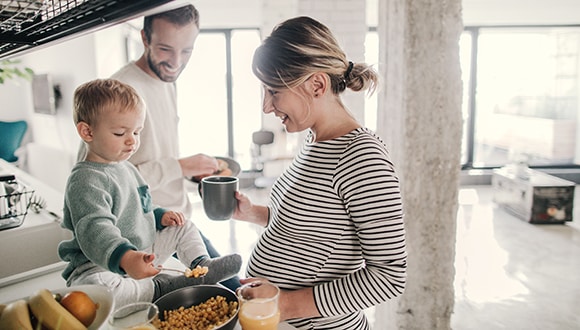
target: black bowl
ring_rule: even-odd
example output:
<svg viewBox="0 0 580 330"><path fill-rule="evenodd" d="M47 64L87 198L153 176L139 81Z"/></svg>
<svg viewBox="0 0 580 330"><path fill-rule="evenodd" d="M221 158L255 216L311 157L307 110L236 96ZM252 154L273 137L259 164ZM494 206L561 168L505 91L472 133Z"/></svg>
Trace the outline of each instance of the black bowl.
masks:
<svg viewBox="0 0 580 330"><path fill-rule="evenodd" d="M228 302L233 301L238 302L238 308L234 316L225 323L213 329L228 330L233 330L237 324L238 320L239 304L238 298L234 292L220 285L196 285L198 286L185 287L166 294L158 299L154 302L157 306L159 310L159 318L163 320L164 311L169 311L177 309L180 307L188 308L192 306L202 303L211 298L219 295L225 297Z"/></svg>

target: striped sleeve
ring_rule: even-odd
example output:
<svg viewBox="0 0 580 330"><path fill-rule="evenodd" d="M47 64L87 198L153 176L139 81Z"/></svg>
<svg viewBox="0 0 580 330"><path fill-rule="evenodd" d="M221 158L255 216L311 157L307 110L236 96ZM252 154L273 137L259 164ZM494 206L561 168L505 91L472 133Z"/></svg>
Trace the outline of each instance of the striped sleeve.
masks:
<svg viewBox="0 0 580 330"><path fill-rule="evenodd" d="M364 266L356 271L338 279L318 285L314 287L315 301L322 315L327 316L351 313L375 305L402 294L406 279L406 263L405 234L403 219L403 210L399 182L384 145L377 137L370 134L359 134L349 145L338 162L333 179L333 187L337 195L342 199L349 218L353 221L357 238L360 243Z"/></svg>

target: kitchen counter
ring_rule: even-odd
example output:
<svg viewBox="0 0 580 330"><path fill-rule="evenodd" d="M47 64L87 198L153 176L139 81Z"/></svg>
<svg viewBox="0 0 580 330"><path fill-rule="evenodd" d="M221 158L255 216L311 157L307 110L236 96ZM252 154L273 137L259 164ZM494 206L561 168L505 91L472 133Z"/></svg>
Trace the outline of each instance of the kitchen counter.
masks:
<svg viewBox="0 0 580 330"><path fill-rule="evenodd" d="M25 298L39 289L57 290L66 287L66 283L60 274L66 263L59 261L56 252L56 246L61 239L69 237L70 233L60 228L60 218L62 214L63 195L30 175L0 159L0 175L9 174L14 174L17 180L34 190L47 201L47 208L40 213L29 212L22 226L0 231L0 246L2 254L0 274L8 274L0 276L0 303L7 303L21 298ZM278 330L290 330L295 328L284 322L278 326ZM198 208L199 198L196 188L192 194ZM226 225L221 222L206 221L208 225ZM177 260L173 263L169 262L168 266L176 267L181 265ZM27 259L36 260L31 264ZM212 228L206 228L210 233ZM240 330L239 325L235 330Z"/></svg>
<svg viewBox="0 0 580 330"><path fill-rule="evenodd" d="M0 288L54 271L58 271L64 268L64 264L59 259L57 253L57 246L60 241L71 237L71 233L59 227L62 214L63 194L47 185L6 161L0 159L0 175L10 174L15 176L16 181L30 189L34 190L34 196L41 197L47 204L38 214L29 209L21 226L0 231L0 250L2 254L0 273Z"/></svg>
<svg viewBox="0 0 580 330"><path fill-rule="evenodd" d="M21 298L25 298L30 294L40 289L45 288L50 290L54 290L66 287L65 282L60 275L60 271L53 271L42 275L38 276L10 286L0 288L0 303L7 303ZM292 330L296 328L285 322L283 322L278 325L278 330ZM234 330L241 330L241 326L237 324ZM100 329L107 330L107 326L104 326Z"/></svg>
<svg viewBox="0 0 580 330"><path fill-rule="evenodd" d="M30 209L21 226L0 231L0 249L1 253L0 270L0 303L5 303L25 297L42 288L53 290L66 287L66 283L60 274L65 265L57 256L57 246L60 240L70 238L70 233L60 227L60 219L62 215L63 194L11 164L0 158L0 175L13 174L18 182L33 190L36 195L42 197L46 202L46 208L37 214Z"/></svg>
<svg viewBox="0 0 580 330"><path fill-rule="evenodd" d="M51 272L22 282L8 287L0 288L0 303L7 303L18 299L27 297L26 293L30 294L40 289L45 288L52 290L60 289L65 287L65 281L60 276L60 272ZM292 330L296 328L285 322L283 322L278 325L278 330ZM241 330L241 326L237 324L234 330ZM109 330L108 326L101 327L102 330Z"/></svg>

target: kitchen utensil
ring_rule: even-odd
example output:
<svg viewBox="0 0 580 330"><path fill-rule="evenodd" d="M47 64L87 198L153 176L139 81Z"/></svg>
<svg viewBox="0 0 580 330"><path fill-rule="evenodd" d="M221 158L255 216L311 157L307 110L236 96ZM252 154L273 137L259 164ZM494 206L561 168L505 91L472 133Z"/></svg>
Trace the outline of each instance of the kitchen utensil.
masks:
<svg viewBox="0 0 580 330"><path fill-rule="evenodd" d="M0 178L0 230L17 227L22 225L30 207L30 201L34 193L34 190L30 189L17 181L14 175L2 175Z"/></svg>
<svg viewBox="0 0 580 330"><path fill-rule="evenodd" d="M237 200L235 197L235 193L239 187L239 180L237 177L225 176L210 176L202 179L201 184L201 194L204 210L209 219L216 220L227 220L231 218L237 206Z"/></svg>
<svg viewBox="0 0 580 330"><path fill-rule="evenodd" d="M34 193L29 203L29 206L32 211L38 214L42 209L46 208L47 203L45 199L40 196Z"/></svg>
<svg viewBox="0 0 580 330"><path fill-rule="evenodd" d="M220 285L196 285L198 286L185 287L166 294L154 302L159 307L159 317L163 321L164 311L171 311L181 307L188 308L202 303L213 297L220 296L224 297L228 303L233 301L238 302L238 309L234 315L227 321L223 324L214 328L214 330L231 330L235 329L238 321L239 302L237 297L234 292Z"/></svg>
<svg viewBox="0 0 580 330"><path fill-rule="evenodd" d="M185 276L189 276L187 275L189 274L187 270L183 270L174 268L171 268L159 266L157 268L161 271L169 271L181 273ZM208 273L202 273L204 274L199 274L196 278L206 277L204 276ZM191 271L193 270L188 270Z"/></svg>
<svg viewBox="0 0 580 330"><path fill-rule="evenodd" d="M114 330L155 330L154 322L158 319L158 307L154 304L150 302L136 302L121 307L115 310L109 319L109 326Z"/></svg>

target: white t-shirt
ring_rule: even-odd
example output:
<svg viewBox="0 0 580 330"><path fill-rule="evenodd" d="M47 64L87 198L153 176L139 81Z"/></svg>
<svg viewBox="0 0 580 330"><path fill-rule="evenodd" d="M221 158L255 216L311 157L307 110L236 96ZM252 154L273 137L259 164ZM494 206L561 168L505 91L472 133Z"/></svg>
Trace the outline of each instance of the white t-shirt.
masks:
<svg viewBox="0 0 580 330"><path fill-rule="evenodd" d="M145 101L147 112L144 128L141 133L141 145L135 154L128 160L138 168L150 187L153 202L161 207L175 211L182 211L187 218L191 218L192 206L188 199L186 183L178 162L179 152L178 124L179 120L177 109L176 88L175 84L161 81L150 76L138 67L135 62L131 62L110 77L131 85L138 92Z"/></svg>

